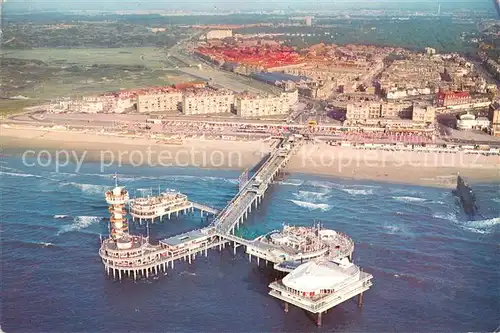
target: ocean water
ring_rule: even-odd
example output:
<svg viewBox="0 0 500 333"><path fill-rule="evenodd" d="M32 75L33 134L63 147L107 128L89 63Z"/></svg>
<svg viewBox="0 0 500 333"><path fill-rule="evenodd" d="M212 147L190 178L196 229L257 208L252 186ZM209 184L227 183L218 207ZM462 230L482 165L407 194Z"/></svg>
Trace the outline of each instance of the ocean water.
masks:
<svg viewBox="0 0 500 333"><path fill-rule="evenodd" d="M77 174L72 165L57 174L52 166L25 167L17 155L2 157L0 162L2 294L1 329L6 332L287 332L432 332L493 331L500 323L499 274L500 192L498 184L474 185L483 216L476 221L467 221L450 190L369 182L350 181L293 174L274 185L260 208L254 212L239 231L244 237L251 238L280 227L282 223L308 225L319 220L327 227L348 233L356 243L354 259L364 270L374 275L373 286L365 295L364 308L357 308L354 300L339 305L324 316L322 328L318 328L303 310L293 307L285 315L281 303L267 295L269 283L275 279L272 269L250 263L241 248L235 257L230 247L221 253L215 250L209 251L208 258L198 257L192 264L178 263L173 270L149 280L117 281L107 278L98 256L99 234L106 234L108 211L102 193L113 185L112 174L117 170L121 183L133 194L149 188L172 188L184 192L194 201L221 207L236 193L238 172L181 168L134 168L130 166L100 173L98 164L87 162ZM150 226L151 238L158 239L207 224L197 213ZM145 233L145 226L133 225L132 232Z"/></svg>

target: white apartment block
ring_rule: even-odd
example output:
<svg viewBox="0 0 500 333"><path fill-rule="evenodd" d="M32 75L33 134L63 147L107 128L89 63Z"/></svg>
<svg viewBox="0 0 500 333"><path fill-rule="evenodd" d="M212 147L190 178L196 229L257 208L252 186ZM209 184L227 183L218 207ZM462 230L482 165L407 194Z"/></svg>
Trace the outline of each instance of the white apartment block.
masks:
<svg viewBox="0 0 500 333"><path fill-rule="evenodd" d="M407 118L411 118L412 114L412 111L413 107L411 102L398 102L394 103L388 102L390 103L382 103L381 110L381 117L385 117L387 118L394 117Z"/></svg>
<svg viewBox="0 0 500 333"><path fill-rule="evenodd" d="M233 36L232 30L211 30L213 31L209 31L206 35L206 39L208 40L213 39L221 39L228 38Z"/></svg>
<svg viewBox="0 0 500 333"><path fill-rule="evenodd" d="M199 115L206 114L227 113L231 112L232 105L234 102L234 95L232 92L222 91L202 90L204 91L199 91L185 94L182 98L182 112L186 115Z"/></svg>
<svg viewBox="0 0 500 333"><path fill-rule="evenodd" d="M238 116L246 118L252 118L288 114L292 106L298 102L298 89L291 92L284 92L277 96L259 96L241 95L236 97L235 104L236 111Z"/></svg>
<svg viewBox="0 0 500 333"><path fill-rule="evenodd" d="M381 104L377 102L368 103L365 102L361 103L356 103L348 104L347 107L346 120L361 120L363 121L367 119L376 119L381 117Z"/></svg>
<svg viewBox="0 0 500 333"><path fill-rule="evenodd" d="M182 92L167 92L165 93L155 94L151 94L139 95L137 98L137 112L168 112L177 111L182 101Z"/></svg>
<svg viewBox="0 0 500 333"><path fill-rule="evenodd" d="M412 116L412 120L416 122L423 123L431 124L434 123L436 116L436 109L434 106L423 103L414 103L413 105Z"/></svg>

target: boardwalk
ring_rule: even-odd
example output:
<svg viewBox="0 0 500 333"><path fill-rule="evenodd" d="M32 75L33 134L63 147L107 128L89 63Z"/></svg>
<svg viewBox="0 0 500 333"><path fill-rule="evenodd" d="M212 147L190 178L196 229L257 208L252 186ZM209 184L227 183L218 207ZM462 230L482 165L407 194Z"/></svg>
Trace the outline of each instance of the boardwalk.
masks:
<svg viewBox="0 0 500 333"><path fill-rule="evenodd" d="M198 203L191 201L190 202L191 204L194 209L200 210L202 215L206 212L207 213L211 214L216 215L219 213L219 210L215 208Z"/></svg>
<svg viewBox="0 0 500 333"><path fill-rule="evenodd" d="M220 212L213 208L194 202L188 202L190 208L217 215L210 226L160 240L158 245L152 245L149 241L149 237L129 235L123 239L123 243L128 243L126 247L118 246L114 239L110 238L101 241L101 247L99 252L108 274L121 279L123 274L135 279L140 275L147 277L151 274L157 274L161 269L165 272L168 267L174 265L174 261L181 259L191 262L199 253L207 254L208 249L219 247L220 251L227 243L234 242L234 252L239 244L248 248L265 250L266 245L258 242L250 241L234 235L234 231L247 217L253 207L257 207L263 198L267 189L274 179L301 145L301 141L294 137L281 140L254 175L242 186L233 200Z"/></svg>
<svg viewBox="0 0 500 333"><path fill-rule="evenodd" d="M298 149L302 141L290 141L284 138L267 158L259 169L239 192L235 197L223 210L216 218L213 223L217 234L223 237L229 234L233 234L236 227L245 220L254 206L257 207L264 196L267 189L273 180L286 165L289 160Z"/></svg>

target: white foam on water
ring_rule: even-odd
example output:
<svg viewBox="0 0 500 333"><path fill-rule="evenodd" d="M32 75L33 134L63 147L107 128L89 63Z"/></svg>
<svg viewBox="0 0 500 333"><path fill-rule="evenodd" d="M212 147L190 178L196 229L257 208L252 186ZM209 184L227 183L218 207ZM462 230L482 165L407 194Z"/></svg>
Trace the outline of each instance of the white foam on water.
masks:
<svg viewBox="0 0 500 333"><path fill-rule="evenodd" d="M92 216L78 216L73 219L72 224L63 226L57 234L57 235L68 232L72 231L76 231L87 228L88 227L93 224L100 222L103 218L102 217Z"/></svg>
<svg viewBox="0 0 500 333"><path fill-rule="evenodd" d="M53 218L56 219L61 219L69 217L68 215L54 215Z"/></svg>
<svg viewBox="0 0 500 333"><path fill-rule="evenodd" d="M329 189L338 188L342 186L341 184L338 184L327 181L309 181L305 184L314 187L325 188Z"/></svg>
<svg viewBox="0 0 500 333"><path fill-rule="evenodd" d="M384 229L388 230L388 234L395 234L400 232L401 230L402 229L398 226L396 225L386 225L385 224Z"/></svg>
<svg viewBox="0 0 500 333"><path fill-rule="evenodd" d="M380 186L366 185L347 185L325 181L307 181L307 185L314 187L326 189L333 189L340 190L349 194L353 196L362 195L369 195L373 194L374 190Z"/></svg>
<svg viewBox="0 0 500 333"><path fill-rule="evenodd" d="M302 180L294 179L289 179L285 181L280 181L276 183L280 185L291 186L300 186L304 183L303 182Z"/></svg>
<svg viewBox="0 0 500 333"><path fill-rule="evenodd" d="M329 198L330 197L326 195L330 192L329 191L321 193L320 192L306 191L299 190L297 193L293 193L294 196L299 200L309 202L314 202L319 201L323 202Z"/></svg>
<svg viewBox="0 0 500 333"><path fill-rule="evenodd" d="M499 203L500 203L500 198L493 198L492 201Z"/></svg>
<svg viewBox="0 0 500 333"><path fill-rule="evenodd" d="M361 195L369 195L373 194L373 190L369 189L368 190L360 189L346 188L342 188L341 190L349 194L354 196Z"/></svg>
<svg viewBox="0 0 500 333"><path fill-rule="evenodd" d="M394 196L396 197L391 197L395 200L404 202L408 203L413 202L425 202L426 200L427 199L417 197L405 196Z"/></svg>
<svg viewBox="0 0 500 333"><path fill-rule="evenodd" d="M331 209L330 205L322 203L315 203L304 201L294 200L290 200L291 202L300 207L305 208L306 208L311 211L315 210L328 211Z"/></svg>
<svg viewBox="0 0 500 333"><path fill-rule="evenodd" d="M31 174L19 173L14 172L10 172L0 171L0 175L5 175L15 177L35 177L40 178L40 176L35 175Z"/></svg>
<svg viewBox="0 0 500 333"><path fill-rule="evenodd" d="M71 182L69 184L74 186L78 188L84 193L90 195L104 195L105 191L109 188L109 186L90 184L88 184Z"/></svg>
<svg viewBox="0 0 500 333"><path fill-rule="evenodd" d="M475 233L484 234L488 234L492 232L496 226L500 224L500 217L495 217L497 218L485 219L484 220L468 221L463 223L459 223L459 226L465 230L467 230Z"/></svg>
<svg viewBox="0 0 500 333"><path fill-rule="evenodd" d="M452 213L436 213L432 215L434 216L432 217L444 220L447 220L456 223L458 223L458 220L456 214Z"/></svg>

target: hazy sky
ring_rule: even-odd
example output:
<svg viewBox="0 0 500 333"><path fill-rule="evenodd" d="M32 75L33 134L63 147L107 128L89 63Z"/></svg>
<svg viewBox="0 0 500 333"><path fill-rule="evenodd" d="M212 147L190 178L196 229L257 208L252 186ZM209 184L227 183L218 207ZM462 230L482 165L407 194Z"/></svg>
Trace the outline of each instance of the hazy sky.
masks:
<svg viewBox="0 0 500 333"><path fill-rule="evenodd" d="M440 3L443 10L475 7L484 9L489 8L493 9L492 0L137 0L133 1L127 0L43 0L7 0L4 4L4 10L25 10L30 11L59 9L60 10L128 10L135 9L194 10L212 10L216 9L225 10L233 9L238 10L301 9L325 9L367 7L385 9L389 7L415 10L432 8Z"/></svg>

